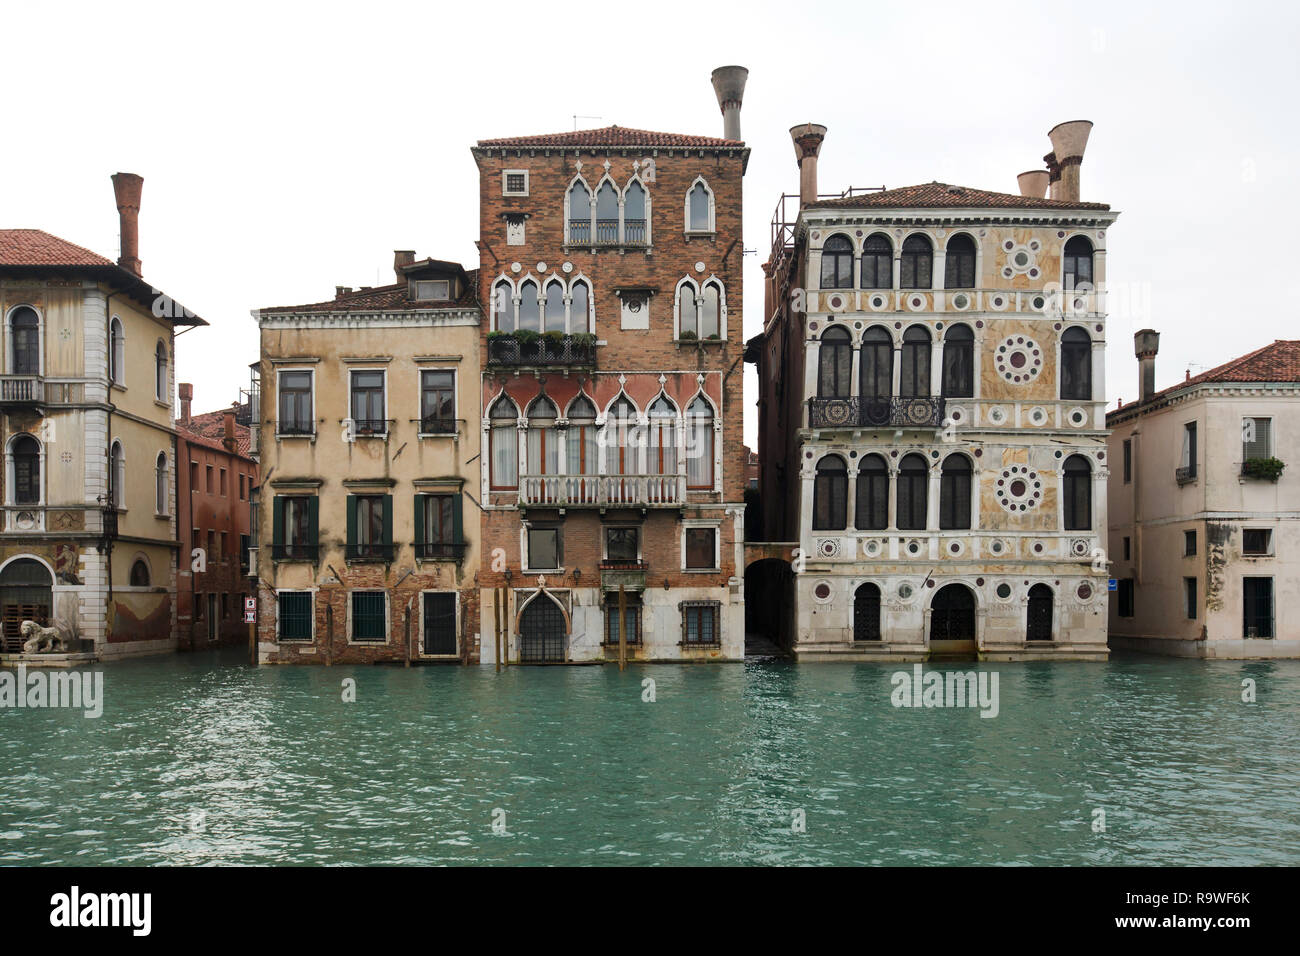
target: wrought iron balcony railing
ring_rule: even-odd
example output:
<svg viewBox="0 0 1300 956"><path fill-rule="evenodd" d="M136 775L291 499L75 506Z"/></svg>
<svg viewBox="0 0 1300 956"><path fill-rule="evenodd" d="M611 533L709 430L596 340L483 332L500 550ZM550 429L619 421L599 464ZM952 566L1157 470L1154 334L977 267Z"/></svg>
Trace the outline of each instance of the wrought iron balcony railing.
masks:
<svg viewBox="0 0 1300 956"><path fill-rule="evenodd" d="M1176 467L1175 477L1177 483L1180 485L1194 481L1197 476L1197 471L1195 466Z"/></svg>
<svg viewBox="0 0 1300 956"><path fill-rule="evenodd" d="M366 543L348 542L345 547L345 558L349 561L380 561L387 562L392 560L395 546L391 543Z"/></svg>
<svg viewBox="0 0 1300 956"><path fill-rule="evenodd" d="M814 398L809 401L809 426L816 428L855 427L899 427L908 428L937 427L943 424L945 403L942 397L890 397L874 398L853 397L849 398Z"/></svg>
<svg viewBox="0 0 1300 956"><path fill-rule="evenodd" d="M463 557L466 547L464 542L457 543L445 542L415 542L414 546L416 558L422 560L440 560L459 561Z"/></svg>
<svg viewBox="0 0 1300 956"><path fill-rule="evenodd" d="M276 434L284 436L310 436L315 433L314 422L306 421L308 422L291 420L287 421L282 420L276 423Z"/></svg>
<svg viewBox="0 0 1300 956"><path fill-rule="evenodd" d="M319 544L293 543L282 543L272 545L272 559L276 561L292 561L296 560L317 562L319 554Z"/></svg>
<svg viewBox="0 0 1300 956"><path fill-rule="evenodd" d="M685 475L564 475L520 476L519 501L521 506L544 507L632 507L661 508L680 507L685 500Z"/></svg>
<svg viewBox="0 0 1300 956"><path fill-rule="evenodd" d="M488 340L488 365L537 367L580 366L594 367L596 360L596 346L587 339L580 339L574 335L566 335L557 342L544 336L522 343L509 334Z"/></svg>

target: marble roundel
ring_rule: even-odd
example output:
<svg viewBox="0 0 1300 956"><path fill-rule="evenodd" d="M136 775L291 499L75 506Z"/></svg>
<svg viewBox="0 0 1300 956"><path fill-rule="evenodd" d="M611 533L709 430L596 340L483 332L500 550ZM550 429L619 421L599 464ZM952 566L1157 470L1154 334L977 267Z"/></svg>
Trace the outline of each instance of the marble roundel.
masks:
<svg viewBox="0 0 1300 956"><path fill-rule="evenodd" d="M995 363L997 372L1005 380L1014 384L1025 384L1037 377L1042 370L1043 360L1041 349L1032 339L1022 335L1010 336L996 348Z"/></svg>
<svg viewBox="0 0 1300 956"><path fill-rule="evenodd" d="M1035 470L1023 465L1012 465L1002 471L997 479L995 487L995 495L1000 506L1008 512L1019 514L1037 507L1042 497L1042 480Z"/></svg>

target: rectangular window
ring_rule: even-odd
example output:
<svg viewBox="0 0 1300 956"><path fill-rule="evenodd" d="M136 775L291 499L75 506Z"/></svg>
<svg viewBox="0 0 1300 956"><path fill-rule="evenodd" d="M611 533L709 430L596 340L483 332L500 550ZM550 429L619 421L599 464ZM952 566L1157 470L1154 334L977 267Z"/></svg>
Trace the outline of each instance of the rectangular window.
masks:
<svg viewBox="0 0 1300 956"><path fill-rule="evenodd" d="M640 594L625 593L626 624L625 629L625 639L627 644L641 644L642 599ZM619 642L620 609L618 592L610 591L605 594L605 644L617 646Z"/></svg>
<svg viewBox="0 0 1300 956"><path fill-rule="evenodd" d="M614 563L639 563L639 528L633 527L607 527L605 531L606 561Z"/></svg>
<svg viewBox="0 0 1300 956"><path fill-rule="evenodd" d="M457 595L453 593L424 593L423 598L423 633L422 652L427 655L453 655L457 653Z"/></svg>
<svg viewBox="0 0 1300 956"><path fill-rule="evenodd" d="M1273 579L1265 577L1244 577L1243 582L1243 594L1244 638L1273 638Z"/></svg>
<svg viewBox="0 0 1300 956"><path fill-rule="evenodd" d="M277 433L285 435L309 435L314 433L314 418L312 396L313 372L306 370L300 371L283 371L279 373L278 397L279 403Z"/></svg>
<svg viewBox="0 0 1300 956"><path fill-rule="evenodd" d="M1123 559L1127 561L1131 559L1131 537L1125 536L1122 540Z"/></svg>
<svg viewBox="0 0 1300 956"><path fill-rule="evenodd" d="M220 551L220 559L224 562L228 556L228 533L224 531L219 533Z"/></svg>
<svg viewBox="0 0 1300 956"><path fill-rule="evenodd" d="M1198 615L1197 588L1197 579L1194 577L1186 577L1184 581L1185 605L1185 612L1188 619L1195 620Z"/></svg>
<svg viewBox="0 0 1300 956"><path fill-rule="evenodd" d="M207 465L205 468L205 489L207 494L214 494L214 471L213 466Z"/></svg>
<svg viewBox="0 0 1300 956"><path fill-rule="evenodd" d="M240 534L239 539L239 550L241 570L247 572L250 566L250 558L251 536L247 534Z"/></svg>
<svg viewBox="0 0 1300 956"><path fill-rule="evenodd" d="M193 528L192 531L191 545L192 549L197 549L202 547L201 531L197 528Z"/></svg>
<svg viewBox="0 0 1300 956"><path fill-rule="evenodd" d="M358 642L386 642L386 591L358 591L352 593L352 640Z"/></svg>
<svg viewBox="0 0 1300 956"><path fill-rule="evenodd" d="M527 170L503 170L503 195L510 196L527 196L529 192L529 175Z"/></svg>
<svg viewBox="0 0 1300 956"><path fill-rule="evenodd" d="M353 560L390 560L393 553L391 536L392 518L389 509L390 495L350 495L348 501L347 523L348 527L347 558Z"/></svg>
<svg viewBox="0 0 1300 956"><path fill-rule="evenodd" d="M419 494L415 496L415 539L416 557L424 559L460 559L464 544L464 534L461 519L461 499L459 494L442 493L438 494Z"/></svg>
<svg viewBox="0 0 1300 956"><path fill-rule="evenodd" d="M456 430L456 417L454 387L455 373L451 371L439 370L422 370L421 375L421 432L429 434L454 434Z"/></svg>
<svg viewBox="0 0 1300 956"><path fill-rule="evenodd" d="M1132 479L1132 443L1130 439L1125 439L1122 446L1123 450L1123 483L1130 483Z"/></svg>
<svg viewBox="0 0 1300 956"><path fill-rule="evenodd" d="M220 597L220 616L221 620L227 620L229 613L229 593L222 593Z"/></svg>
<svg viewBox="0 0 1300 956"><path fill-rule="evenodd" d="M1195 478L1197 474L1197 425L1194 421L1183 425L1183 435L1180 462L1177 475L1178 481L1189 481Z"/></svg>
<svg viewBox="0 0 1300 956"><path fill-rule="evenodd" d="M206 597L204 592L196 592L195 597L195 620L200 621L204 620L205 612Z"/></svg>
<svg viewBox="0 0 1300 956"><path fill-rule="evenodd" d="M227 496L227 471L225 468L221 468L219 474L219 492L221 496Z"/></svg>
<svg viewBox="0 0 1300 956"><path fill-rule="evenodd" d="M717 528L685 528L685 565L687 570L717 570Z"/></svg>
<svg viewBox="0 0 1300 956"><path fill-rule="evenodd" d="M720 602L712 601L700 601L698 602L682 602L680 606L683 625L683 644L690 646L721 646L720 619Z"/></svg>
<svg viewBox="0 0 1300 956"><path fill-rule="evenodd" d="M1184 556L1194 556L1197 552L1197 532L1193 529L1184 531Z"/></svg>
<svg viewBox="0 0 1300 956"><path fill-rule="evenodd" d="M560 530L556 527L532 527L527 530L528 568L537 570L558 569L561 565L562 555Z"/></svg>
<svg viewBox="0 0 1300 956"><path fill-rule="evenodd" d="M217 561L217 556L215 530L209 529L206 533L207 549L209 561Z"/></svg>
<svg viewBox="0 0 1300 956"><path fill-rule="evenodd" d="M1127 579L1120 579L1117 583L1118 616L1122 618L1134 618L1134 582L1132 578Z"/></svg>
<svg viewBox="0 0 1300 956"><path fill-rule="evenodd" d="M239 473L238 490L238 494L240 501L245 500L246 496L246 479L244 473Z"/></svg>
<svg viewBox="0 0 1300 956"><path fill-rule="evenodd" d="M1271 554L1271 529L1244 529L1242 551L1244 555L1265 556Z"/></svg>
<svg viewBox="0 0 1300 956"><path fill-rule="evenodd" d="M1248 418L1243 420L1243 461L1254 459L1271 457L1271 432L1272 418Z"/></svg>
<svg viewBox="0 0 1300 956"><path fill-rule="evenodd" d="M277 560L286 559L299 559L314 560L317 555L317 541L316 514L319 500L313 496L275 496L273 500L273 558Z"/></svg>
<svg viewBox="0 0 1300 956"><path fill-rule="evenodd" d="M351 395L350 404L352 417L356 433L360 435L382 435L387 433L387 425L385 407L385 373L381 370L353 370L350 374Z"/></svg>
<svg viewBox="0 0 1300 956"><path fill-rule="evenodd" d="M450 280L418 280L414 282L414 297L417 301L446 300L450 299Z"/></svg>
<svg viewBox="0 0 1300 956"><path fill-rule="evenodd" d="M279 592L277 599L277 617L279 630L278 639L282 641L311 641L313 634L313 593L308 591Z"/></svg>
<svg viewBox="0 0 1300 956"><path fill-rule="evenodd" d="M197 461L190 461L190 487L192 492L197 492L199 489L199 465Z"/></svg>

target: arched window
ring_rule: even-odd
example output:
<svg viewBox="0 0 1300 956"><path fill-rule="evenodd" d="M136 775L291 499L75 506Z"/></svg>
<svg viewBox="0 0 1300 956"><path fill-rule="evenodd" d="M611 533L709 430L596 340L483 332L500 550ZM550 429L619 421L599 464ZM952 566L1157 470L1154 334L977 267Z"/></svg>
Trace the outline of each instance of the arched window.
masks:
<svg viewBox="0 0 1300 956"><path fill-rule="evenodd" d="M109 464L109 502L112 507L118 509L124 508L125 477L123 448L120 441L114 441L111 446Z"/></svg>
<svg viewBox="0 0 1300 956"><path fill-rule="evenodd" d="M649 425L647 470L649 474L664 475L672 475L677 473L677 460L675 431L676 423L676 409L665 397L661 396L651 404L648 410Z"/></svg>
<svg viewBox="0 0 1300 956"><path fill-rule="evenodd" d="M552 280L545 286L543 332L555 332L564 333L566 329L564 294L563 284L557 280Z"/></svg>
<svg viewBox="0 0 1300 956"><path fill-rule="evenodd" d="M678 289L678 304L679 327L678 337L684 339L699 338L699 311L697 301L697 289L691 281L683 281Z"/></svg>
<svg viewBox="0 0 1300 956"><path fill-rule="evenodd" d="M567 473L577 475L588 475L597 473L598 460L597 455L596 410L592 402L580 394L570 405L568 416L569 427L566 437L567 459Z"/></svg>
<svg viewBox="0 0 1300 956"><path fill-rule="evenodd" d="M900 265L900 287L904 289L932 289L932 246L930 240L923 235L915 234L906 238L903 244Z"/></svg>
<svg viewBox="0 0 1300 956"><path fill-rule="evenodd" d="M930 396L930 374L931 339L928 331L922 326L912 326L904 333L902 346L899 393L901 397L913 398Z"/></svg>
<svg viewBox="0 0 1300 956"><path fill-rule="evenodd" d="M493 310L495 314L496 326L496 331L509 333L516 331L516 312L512 287L509 281L502 279L495 284L493 296Z"/></svg>
<svg viewBox="0 0 1300 956"><path fill-rule="evenodd" d="M1067 290L1074 289L1085 283L1093 285L1093 247L1089 240L1082 236L1074 236L1065 243L1063 259L1063 287Z"/></svg>
<svg viewBox="0 0 1300 956"><path fill-rule="evenodd" d="M590 191L582 180L575 180L568 191L568 242L573 243L588 243L592 240L591 224L592 212Z"/></svg>
<svg viewBox="0 0 1300 956"><path fill-rule="evenodd" d="M10 348L12 373L18 375L40 375L40 323L38 315L32 308L24 306L14 310L10 317Z"/></svg>
<svg viewBox="0 0 1300 956"><path fill-rule="evenodd" d="M714 486L714 416L712 408L702 396L697 396L688 406L686 414L687 442L687 488L697 490L712 490Z"/></svg>
<svg viewBox="0 0 1300 956"><path fill-rule="evenodd" d="M490 410L490 488L501 490L510 490L518 487L518 442L517 429L518 409L510 399L501 396Z"/></svg>
<svg viewBox="0 0 1300 956"><path fill-rule="evenodd" d="M889 478L888 469L884 458L876 454L871 454L864 457L860 463L857 478L855 518L855 527L860 530L882 530L888 528L888 506Z"/></svg>
<svg viewBox="0 0 1300 956"><path fill-rule="evenodd" d="M109 376L112 383L120 385L124 383L125 362L124 355L124 329L120 318L115 316L110 320L109 333L110 340L109 357Z"/></svg>
<svg viewBox="0 0 1300 956"><path fill-rule="evenodd" d="M948 327L943 343L942 362L942 395L946 397L973 397L974 383L974 336L969 326L960 323Z"/></svg>
<svg viewBox="0 0 1300 956"><path fill-rule="evenodd" d="M156 514L163 515L168 514L168 492L167 469L167 457L165 453L159 453L156 462L156 473L155 477L156 493Z"/></svg>
<svg viewBox="0 0 1300 956"><path fill-rule="evenodd" d="M1031 641L1040 640L1049 642L1052 638L1053 594L1051 588L1039 582L1030 588L1027 613L1027 628L1026 639Z"/></svg>
<svg viewBox="0 0 1300 956"><path fill-rule="evenodd" d="M1092 474L1090 462L1080 455L1073 455L1065 461L1063 472L1062 506L1065 530L1091 530L1092 521L1091 510L1091 496Z"/></svg>
<svg viewBox="0 0 1300 956"><path fill-rule="evenodd" d="M705 283L702 293L702 302L699 318L699 336L703 339L717 338L721 333L721 289L719 284L715 279Z"/></svg>
<svg viewBox="0 0 1300 956"><path fill-rule="evenodd" d="M928 468L924 459L919 454L908 454L900 463L897 484L896 525L901 530L925 530L927 521L928 479Z"/></svg>
<svg viewBox="0 0 1300 956"><path fill-rule="evenodd" d="M941 530L969 529L971 525L971 510L972 468L968 458L961 454L951 454L944 461L941 468L940 489L940 506L939 525Z"/></svg>
<svg viewBox="0 0 1300 956"><path fill-rule="evenodd" d="M813 492L813 530L844 530L847 523L847 467L843 459L837 455L826 455L817 462Z"/></svg>
<svg viewBox="0 0 1300 956"><path fill-rule="evenodd" d="M518 329L541 332L541 323L539 293L537 284L534 280L528 279L521 283L519 289L518 322Z"/></svg>
<svg viewBox="0 0 1300 956"><path fill-rule="evenodd" d="M646 193L639 181L634 180L625 188L623 217L624 229L624 241L628 243L646 243L647 236Z"/></svg>
<svg viewBox="0 0 1300 956"><path fill-rule="evenodd" d="M892 244L885 234L877 233L868 237L864 244L861 262L861 276L860 287L866 289L891 289L893 285L892 254Z"/></svg>
<svg viewBox="0 0 1300 956"><path fill-rule="evenodd" d="M827 239L822 248L821 265L821 279L820 288L825 289L846 289L852 287L852 272L853 250L851 242L847 237L838 234Z"/></svg>
<svg viewBox="0 0 1300 956"><path fill-rule="evenodd" d="M168 379L168 354L165 344L161 341L157 343L155 354L155 390L156 398L160 401L167 401L169 396Z"/></svg>
<svg viewBox="0 0 1300 956"><path fill-rule="evenodd" d="M619 398L609 410L606 422L606 474L638 474L637 435L637 410L625 396Z"/></svg>
<svg viewBox="0 0 1300 956"><path fill-rule="evenodd" d="M19 558L9 562L0 573L0 619L3 629L3 651L14 653L20 652L26 637L20 634L22 620L31 619L43 626L48 625L52 604L52 577L45 565L31 558Z"/></svg>
<svg viewBox="0 0 1300 956"><path fill-rule="evenodd" d="M619 242L619 198L618 191L611 181L606 180L598 188L596 198L596 242L611 244Z"/></svg>
<svg viewBox="0 0 1300 956"><path fill-rule="evenodd" d="M18 505L35 505L41 502L40 448L38 441L31 435L23 434L14 438L10 446L13 465L13 480L12 503Z"/></svg>
<svg viewBox="0 0 1300 956"><path fill-rule="evenodd" d="M573 333L587 333L595 330L590 315L590 293L589 286L586 280L578 279L571 284L570 318L568 332Z"/></svg>
<svg viewBox="0 0 1300 956"><path fill-rule="evenodd" d="M539 396L528 408L527 451L527 473L533 475L554 475L559 473L559 442L556 422L558 415L555 405L546 396Z"/></svg>
<svg viewBox="0 0 1300 956"><path fill-rule="evenodd" d="M688 193L687 202L687 231L694 232L709 232L714 230L710 207L710 191L703 181L697 181Z"/></svg>
<svg viewBox="0 0 1300 956"><path fill-rule="evenodd" d="M133 563L130 570L129 583L131 587L149 587L151 583L151 578L149 568L145 561L141 559L137 559Z"/></svg>
<svg viewBox="0 0 1300 956"><path fill-rule="evenodd" d="M888 330L880 326L873 326L864 333L859 357L860 393L862 399L887 400L892 396L893 382L893 339Z"/></svg>
<svg viewBox="0 0 1300 956"><path fill-rule="evenodd" d="M818 356L818 397L823 398L849 398L851 391L852 346L849 332L842 327L836 326L827 330L821 337Z"/></svg>
<svg viewBox="0 0 1300 956"><path fill-rule="evenodd" d="M1063 333L1061 341L1061 399L1066 400L1079 400L1090 401L1092 397L1092 347L1090 337L1086 331L1078 327L1072 327Z"/></svg>
<svg viewBox="0 0 1300 956"><path fill-rule="evenodd" d="M864 583L856 589L854 599L853 641L877 641L881 639L881 595L879 587L873 583Z"/></svg>
<svg viewBox="0 0 1300 956"><path fill-rule="evenodd" d="M965 234L957 234L950 239L946 247L945 266L945 289L971 289L975 288L976 247L972 238Z"/></svg>

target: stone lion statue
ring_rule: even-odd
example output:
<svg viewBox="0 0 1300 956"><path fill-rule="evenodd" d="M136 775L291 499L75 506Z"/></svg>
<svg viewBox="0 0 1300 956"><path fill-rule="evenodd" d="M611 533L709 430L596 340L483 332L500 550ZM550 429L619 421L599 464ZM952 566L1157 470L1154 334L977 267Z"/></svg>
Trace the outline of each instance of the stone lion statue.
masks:
<svg viewBox="0 0 1300 956"><path fill-rule="evenodd" d="M75 637L64 624L57 622L52 626L44 627L31 620L24 620L20 626L20 635L24 639L23 653L28 654L55 653L66 653L72 651Z"/></svg>

